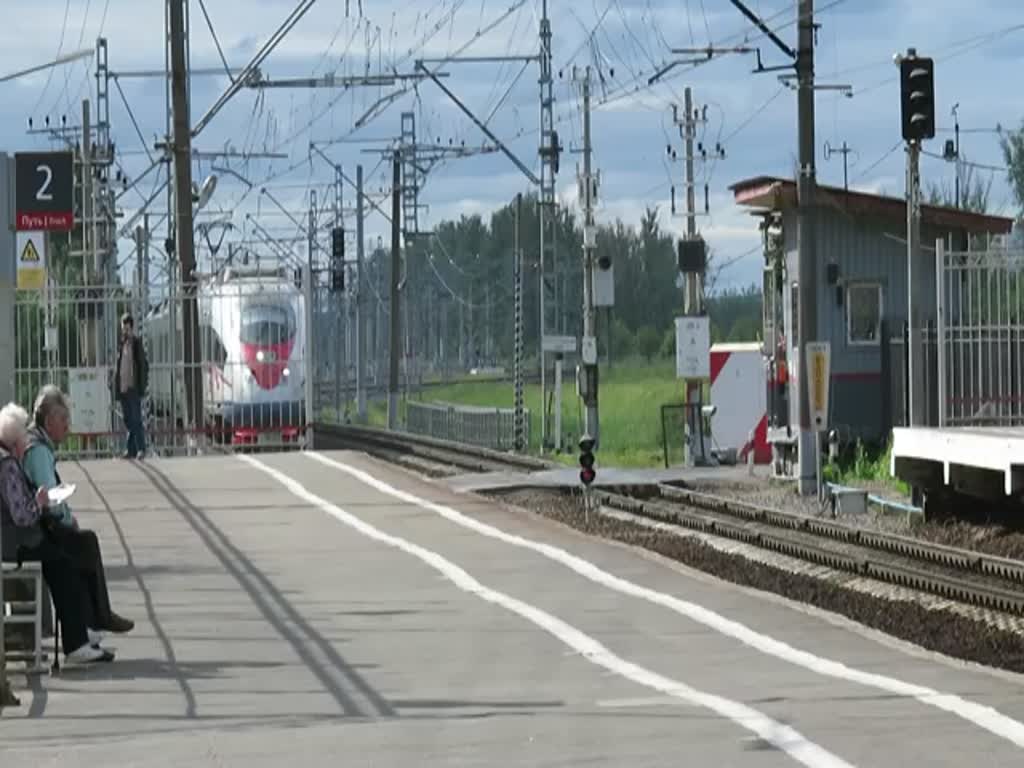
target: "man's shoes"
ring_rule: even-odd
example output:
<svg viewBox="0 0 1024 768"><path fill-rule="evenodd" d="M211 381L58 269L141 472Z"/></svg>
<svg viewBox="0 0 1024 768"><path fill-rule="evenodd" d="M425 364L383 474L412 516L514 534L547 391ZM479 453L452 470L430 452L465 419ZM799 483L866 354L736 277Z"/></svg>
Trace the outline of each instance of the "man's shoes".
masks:
<svg viewBox="0 0 1024 768"><path fill-rule="evenodd" d="M130 632L134 627L135 625L133 621L126 619L112 612L108 625L105 629L118 634L122 634Z"/></svg>
<svg viewBox="0 0 1024 768"><path fill-rule="evenodd" d="M87 632L89 644L95 648L99 648L100 645L104 637L104 633L87 628Z"/></svg>
<svg viewBox="0 0 1024 768"><path fill-rule="evenodd" d="M68 663L85 665L102 662L110 662L114 660L114 654L110 651L87 644L77 649L71 653L66 655L66 660Z"/></svg>

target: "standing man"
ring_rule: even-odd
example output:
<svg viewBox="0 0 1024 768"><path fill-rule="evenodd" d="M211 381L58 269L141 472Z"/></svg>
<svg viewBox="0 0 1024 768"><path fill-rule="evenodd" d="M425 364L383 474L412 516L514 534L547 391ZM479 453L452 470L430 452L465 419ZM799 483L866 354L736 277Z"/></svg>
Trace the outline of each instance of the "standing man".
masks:
<svg viewBox="0 0 1024 768"><path fill-rule="evenodd" d="M145 439L142 409L142 399L145 393L148 375L148 365L141 340L134 332L134 323L131 314L126 312L121 319L122 336L118 354L115 376L116 397L121 401L123 416L128 433L126 452L124 458L142 458L145 451Z"/></svg>

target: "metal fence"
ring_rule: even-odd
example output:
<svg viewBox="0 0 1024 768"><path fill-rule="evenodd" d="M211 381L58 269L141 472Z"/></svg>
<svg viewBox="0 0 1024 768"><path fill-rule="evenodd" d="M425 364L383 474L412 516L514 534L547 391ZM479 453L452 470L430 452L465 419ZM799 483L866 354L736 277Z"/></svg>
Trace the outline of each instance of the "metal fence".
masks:
<svg viewBox="0 0 1024 768"><path fill-rule="evenodd" d="M307 358L309 321L304 290L290 271L254 268L231 269L201 281L193 303L173 286L146 292L155 298L144 307L140 296L124 286L49 286L47 290L18 292L16 303L16 389L18 401L30 409L38 389L45 384L56 384L67 394L71 407L71 433L59 448L66 457L102 457L120 454L126 447L127 432L116 372L120 344L120 317L128 310L134 317L136 334L142 339L148 365L148 384L142 407L147 453L161 455L191 454L195 452L298 448L305 443L310 378ZM185 319L188 306L195 306L198 346L194 362L185 365Z"/></svg>
<svg viewBox="0 0 1024 768"><path fill-rule="evenodd" d="M950 251L939 240L936 244L937 294L938 308L937 333L939 426L1015 426L1024 424L1024 394L1021 381L1024 370L1024 252L1009 249L999 242L990 243L986 249L967 251Z"/></svg>
<svg viewBox="0 0 1024 768"><path fill-rule="evenodd" d="M511 408L478 407L443 403L427 403L408 401L406 405L406 429L412 433L485 447L496 450L513 450L515 446L515 410ZM523 441L527 446L530 441L530 426L529 410L525 409Z"/></svg>

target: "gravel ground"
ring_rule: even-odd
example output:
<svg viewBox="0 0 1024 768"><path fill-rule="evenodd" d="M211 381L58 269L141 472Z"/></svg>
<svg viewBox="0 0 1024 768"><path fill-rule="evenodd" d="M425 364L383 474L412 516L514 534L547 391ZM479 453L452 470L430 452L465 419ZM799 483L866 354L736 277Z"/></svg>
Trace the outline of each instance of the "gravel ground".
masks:
<svg viewBox="0 0 1024 768"><path fill-rule="evenodd" d="M960 521L946 521L910 524L905 514L894 514L869 513L869 516L847 516L839 519L866 529L902 534L941 544L1008 558L1024 560L1024 531L1010 527L1002 523L984 523ZM795 513L814 516L822 514L816 499L798 496L791 485L764 480L756 482L744 481L704 481L688 485L690 489ZM862 487L884 498L896 501L906 501L882 486L876 487L867 484ZM831 515L830 509L826 508L826 514Z"/></svg>
<svg viewBox="0 0 1024 768"><path fill-rule="evenodd" d="M547 490L520 490L493 494L508 503L555 520L590 534L642 547L728 581L779 594L850 618L860 623L928 649L954 657L1024 673L1024 636L942 610L928 609L915 603L886 599L841 587L810 576L755 562L741 556L719 551L693 538L599 515L585 519L580 497Z"/></svg>

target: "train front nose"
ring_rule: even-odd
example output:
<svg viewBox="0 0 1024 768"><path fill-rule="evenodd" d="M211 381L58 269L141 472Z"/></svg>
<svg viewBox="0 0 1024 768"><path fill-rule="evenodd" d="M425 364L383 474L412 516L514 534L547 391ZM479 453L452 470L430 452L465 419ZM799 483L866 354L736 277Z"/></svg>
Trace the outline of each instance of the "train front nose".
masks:
<svg viewBox="0 0 1024 768"><path fill-rule="evenodd" d="M247 367L260 389L265 390L271 390L286 382L290 376L289 361L293 345L292 340L284 343L273 345L243 344L243 358Z"/></svg>

